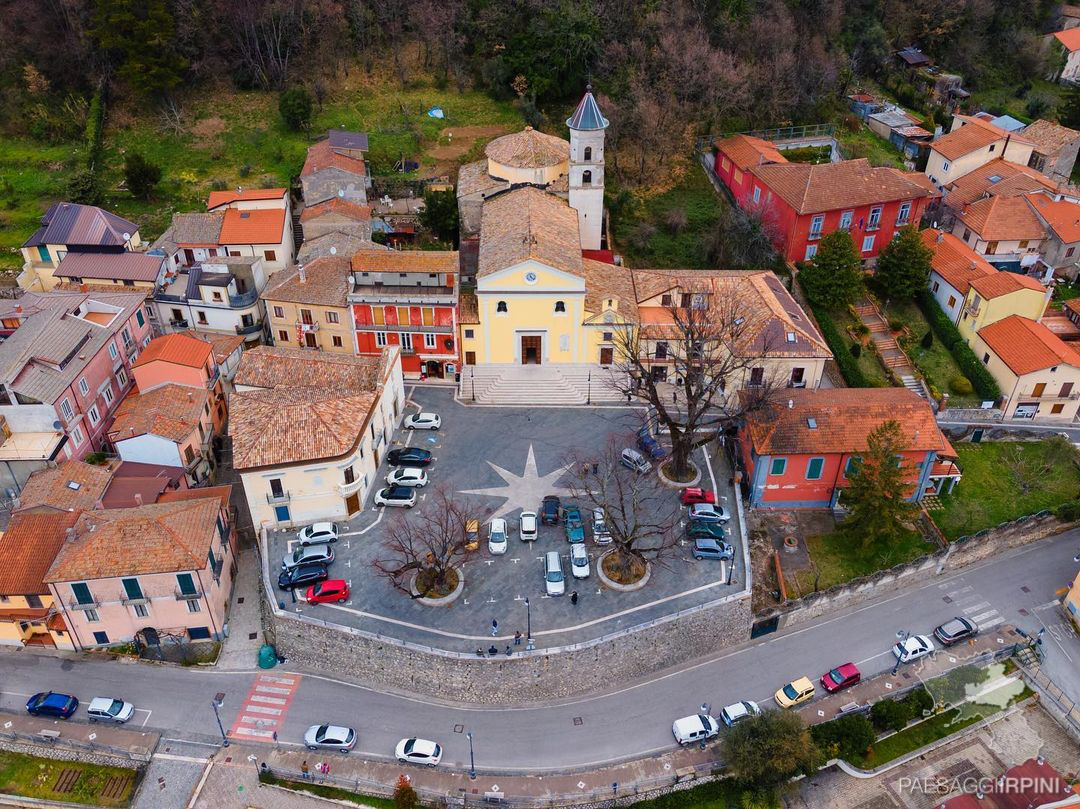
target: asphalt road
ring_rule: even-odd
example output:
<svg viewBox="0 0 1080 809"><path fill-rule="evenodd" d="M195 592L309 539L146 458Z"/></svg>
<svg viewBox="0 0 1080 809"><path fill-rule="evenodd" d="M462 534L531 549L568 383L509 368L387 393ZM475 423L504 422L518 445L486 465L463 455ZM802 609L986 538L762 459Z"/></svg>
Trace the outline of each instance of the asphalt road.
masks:
<svg viewBox="0 0 1080 809"><path fill-rule="evenodd" d="M424 735L444 743L446 766L467 767L469 749L463 731L474 733L477 767L483 771L566 771L644 755L673 747L670 726L674 718L697 712L702 702L710 702L713 711L740 698L767 702L774 690L787 681L803 674L814 678L838 663L854 660L868 676L891 668L889 649L897 629L927 634L939 622L961 612L987 623L1007 621L1031 632L1063 620L1049 604L1075 568L1072 558L1080 545L1080 533L1073 533L1013 551L957 574L929 578L923 586L725 651L683 670L671 672L603 694L540 707L498 708L445 704L400 694L384 693L306 673L291 699L278 742L296 745L307 725L329 721L353 724L359 731L358 752L369 757L389 757L397 740L406 735ZM84 701L96 695L119 695L150 713L139 713L136 722L162 731L166 737L213 743L219 737L210 701L216 691L226 692L221 718L227 729L236 718L256 673L58 659L15 651L0 654L0 706L20 711L28 694L44 688L73 692ZM1048 672L1075 698L1080 698L1080 642L1071 634L1051 629L1045 640Z"/></svg>

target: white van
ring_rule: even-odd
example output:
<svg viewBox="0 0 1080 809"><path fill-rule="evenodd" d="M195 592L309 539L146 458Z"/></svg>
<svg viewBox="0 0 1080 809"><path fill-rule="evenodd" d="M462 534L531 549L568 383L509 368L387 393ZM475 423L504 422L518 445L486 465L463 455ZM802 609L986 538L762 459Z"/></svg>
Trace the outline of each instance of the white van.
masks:
<svg viewBox="0 0 1080 809"><path fill-rule="evenodd" d="M565 576L562 567L560 554L554 550L545 554L544 570L545 580L545 587L547 595L552 596L560 596L565 594Z"/></svg>
<svg viewBox="0 0 1080 809"><path fill-rule="evenodd" d="M621 451L620 459L621 463L628 468L640 474L649 472L652 468L651 463L638 451L630 448L626 448Z"/></svg>
<svg viewBox="0 0 1080 809"><path fill-rule="evenodd" d="M673 734L677 742L681 745L687 745L702 742L717 735L719 731L719 726L716 719L709 715L701 714L686 717L676 720L672 727Z"/></svg>

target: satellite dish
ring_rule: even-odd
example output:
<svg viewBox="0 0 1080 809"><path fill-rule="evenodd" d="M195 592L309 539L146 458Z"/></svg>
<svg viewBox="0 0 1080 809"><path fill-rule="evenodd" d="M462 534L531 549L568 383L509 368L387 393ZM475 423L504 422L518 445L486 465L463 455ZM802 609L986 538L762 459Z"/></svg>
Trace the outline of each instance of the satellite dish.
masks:
<svg viewBox="0 0 1080 809"><path fill-rule="evenodd" d="M129 240L131 237L129 233L125 232L121 235L125 241Z"/></svg>
<svg viewBox="0 0 1080 809"><path fill-rule="evenodd" d="M337 251L337 250L336 246L332 246L330 249L330 254L332 255L336 255Z"/></svg>
<svg viewBox="0 0 1080 809"><path fill-rule="evenodd" d="M62 429L62 424L59 420L55 420L52 425L54 430L58 430Z"/></svg>
<svg viewBox="0 0 1080 809"><path fill-rule="evenodd" d="M337 194L339 198L344 198L345 194L344 189L339 189Z"/></svg>

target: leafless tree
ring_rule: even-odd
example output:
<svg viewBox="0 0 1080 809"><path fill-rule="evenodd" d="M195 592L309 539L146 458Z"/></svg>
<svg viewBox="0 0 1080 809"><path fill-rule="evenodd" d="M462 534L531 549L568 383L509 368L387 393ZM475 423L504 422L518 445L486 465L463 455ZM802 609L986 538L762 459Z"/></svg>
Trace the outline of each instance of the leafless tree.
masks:
<svg viewBox="0 0 1080 809"><path fill-rule="evenodd" d="M444 594L453 580L453 572L468 555L466 528L471 512L469 504L454 497L444 488L438 488L413 514L400 514L392 522L389 538L385 542L386 558L376 559L372 564L377 574L385 578L397 589L415 599Z"/></svg>
<svg viewBox="0 0 1080 809"><path fill-rule="evenodd" d="M1026 495L1041 485L1050 472L1067 464L1076 462L1076 453L1068 440L1060 436L1053 436L1046 440L1046 452L1040 452L1034 447L1029 448L1024 442L1010 442L1002 456L1001 461L1020 493Z"/></svg>

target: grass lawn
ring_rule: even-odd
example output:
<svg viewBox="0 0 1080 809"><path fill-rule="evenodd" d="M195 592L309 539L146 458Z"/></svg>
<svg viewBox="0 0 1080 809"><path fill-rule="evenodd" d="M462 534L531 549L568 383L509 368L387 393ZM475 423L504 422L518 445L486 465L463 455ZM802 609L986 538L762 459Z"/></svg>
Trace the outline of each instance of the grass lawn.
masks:
<svg viewBox="0 0 1080 809"><path fill-rule="evenodd" d="M1003 522L1046 509L1051 509L1080 495L1080 473L1075 452L1068 442L1059 438L1033 442L1005 442L961 443L956 445L963 477L952 493L941 497L945 509L932 512L933 519L948 539L975 533ZM1022 458L1019 468L1013 458Z"/></svg>
<svg viewBox="0 0 1080 809"><path fill-rule="evenodd" d="M920 342L930 329L930 325L917 305L912 300L899 303L890 303L886 312L886 318L890 321L897 319L904 322L908 333L900 338L901 345L931 386L938 392L948 392L955 397L955 393L951 391L949 384L954 377L963 375L953 356L935 336L930 347L925 349Z"/></svg>
<svg viewBox="0 0 1080 809"><path fill-rule="evenodd" d="M1054 285L1053 296L1053 300L1057 302L1062 302L1080 297L1080 285L1060 281Z"/></svg>
<svg viewBox="0 0 1080 809"><path fill-rule="evenodd" d="M869 383L875 387L889 387L891 382L875 350L869 344L862 348L861 355L855 360ZM856 326L858 322L847 309L831 312L846 346L849 350L854 341L849 334L849 328Z"/></svg>
<svg viewBox="0 0 1080 809"><path fill-rule="evenodd" d="M0 751L0 793L39 799L83 804L100 807L125 807L130 804L136 783L136 771L123 768L39 758L15 752ZM64 787L71 784L65 791L55 791L56 786ZM79 773L77 779L67 770ZM106 797L104 793L115 796Z"/></svg>
<svg viewBox="0 0 1080 809"><path fill-rule="evenodd" d="M1033 95L1045 95L1051 102L1051 106L1058 106L1063 100L1063 87L1055 83L1039 79L1030 80L1031 87L1028 91L1018 95L1022 85L1009 85L972 91L971 101L974 108L982 108L997 114L1007 114L1025 123L1029 123L1033 120L1026 110L1027 101Z"/></svg>
<svg viewBox="0 0 1080 809"><path fill-rule="evenodd" d="M929 544L916 532L911 532L884 548L874 545L866 546L838 531L827 534L811 536L806 539L806 545L812 564L811 568L784 572L789 597L794 598L814 592L816 579L817 589L821 590L906 562L937 550L936 546Z"/></svg>
<svg viewBox="0 0 1080 809"><path fill-rule="evenodd" d="M845 127L838 127L836 136L841 148L843 155L846 159L865 158L874 166L887 166L905 170L902 153L886 140L882 138L865 126L861 126L856 132L848 131Z"/></svg>
<svg viewBox="0 0 1080 809"><path fill-rule="evenodd" d="M637 809L737 809L745 804L741 800L742 791L728 779L721 779L682 791L674 792L652 799L647 799L630 804ZM766 805L761 803L759 797L758 802L753 803L754 807ZM778 801L771 806L780 807Z"/></svg>

